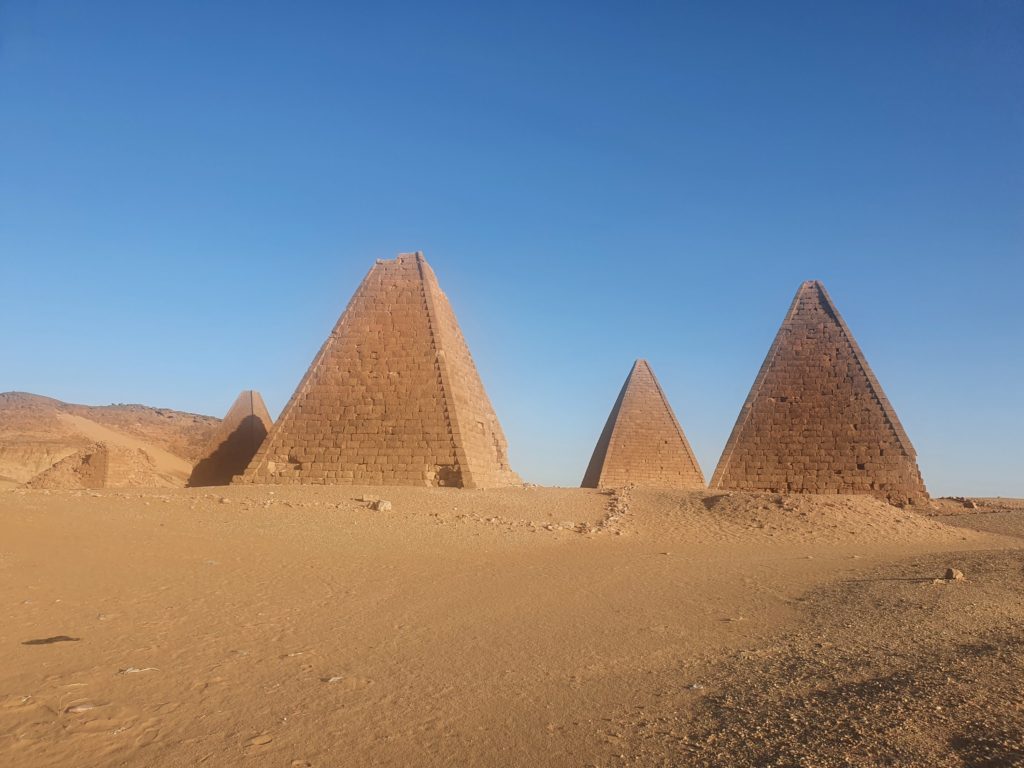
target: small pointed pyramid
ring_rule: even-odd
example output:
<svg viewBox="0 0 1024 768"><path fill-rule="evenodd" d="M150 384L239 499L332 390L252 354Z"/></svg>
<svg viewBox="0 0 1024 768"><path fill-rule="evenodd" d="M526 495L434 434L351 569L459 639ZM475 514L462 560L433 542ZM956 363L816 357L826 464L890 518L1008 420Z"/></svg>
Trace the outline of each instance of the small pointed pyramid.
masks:
<svg viewBox="0 0 1024 768"><path fill-rule="evenodd" d="M273 424L259 391L248 390L240 393L211 440L203 456L195 465L188 481L189 487L228 485L235 476L243 473Z"/></svg>
<svg viewBox="0 0 1024 768"><path fill-rule="evenodd" d="M834 494L868 494L900 503L928 498L916 461L916 454L904 430L854 338L820 281L802 283L739 415L709 487L727 489Z"/></svg>
<svg viewBox="0 0 1024 768"><path fill-rule="evenodd" d="M648 363L641 359L636 361L614 405L596 446L581 486L589 488L619 487L630 484L640 487L689 489L705 488L703 475L684 433Z"/></svg>
<svg viewBox="0 0 1024 768"><path fill-rule="evenodd" d="M508 465L506 441L452 310L421 252L378 261L363 281L242 478L243 483L456 486L470 488L497 487L520 482Z"/></svg>

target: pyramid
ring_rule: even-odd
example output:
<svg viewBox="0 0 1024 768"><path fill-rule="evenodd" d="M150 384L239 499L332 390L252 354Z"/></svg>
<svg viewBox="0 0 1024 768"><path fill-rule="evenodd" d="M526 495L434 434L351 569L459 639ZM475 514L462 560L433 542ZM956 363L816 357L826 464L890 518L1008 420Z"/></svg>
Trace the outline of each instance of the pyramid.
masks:
<svg viewBox="0 0 1024 768"><path fill-rule="evenodd" d="M869 494L898 503L928 498L916 461L916 454L904 430L854 338L820 281L802 283L742 408L709 487L716 489L729 489L832 494Z"/></svg>
<svg viewBox="0 0 1024 768"><path fill-rule="evenodd" d="M145 450L101 441L84 447L57 462L48 469L26 482L26 487L44 489L87 489L141 487L180 487L181 480L158 467L151 456Z"/></svg>
<svg viewBox="0 0 1024 768"><path fill-rule="evenodd" d="M457 486L471 488L506 486L520 482L508 465L506 441L448 301L421 253L402 254L393 260L379 260L367 274L239 483Z"/></svg>
<svg viewBox="0 0 1024 768"><path fill-rule="evenodd" d="M242 474L265 438L273 422L258 391L247 390L240 393L208 445L202 457L195 465L188 482L190 487L228 485L234 476Z"/></svg>
<svg viewBox="0 0 1024 768"><path fill-rule="evenodd" d="M620 487L630 484L640 487L698 489L705 488L703 475L682 429L648 363L642 359L636 361L620 392L598 441L581 485L590 488Z"/></svg>

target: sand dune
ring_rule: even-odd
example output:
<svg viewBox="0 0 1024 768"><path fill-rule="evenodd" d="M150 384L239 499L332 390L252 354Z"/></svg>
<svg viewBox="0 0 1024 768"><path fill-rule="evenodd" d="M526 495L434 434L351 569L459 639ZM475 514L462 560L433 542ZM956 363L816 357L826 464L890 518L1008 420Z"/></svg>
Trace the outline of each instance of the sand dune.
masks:
<svg viewBox="0 0 1024 768"><path fill-rule="evenodd" d="M38 766L305 765L766 765L765 756L735 750L736 760L723 763L711 746L735 726L750 730L784 704L769 685L792 685L787 670L814 662L816 631L844 658L860 652L867 668L898 664L897 648L919 656L923 648L907 629L900 594L926 606L944 597L976 604L970 625L956 625L955 602L935 614L964 640L988 622L1022 630L1024 609L990 584L1007 567L980 563L1022 563L1023 539L1005 522L1000 533L973 530L960 515L955 525L865 498L521 488L485 491L387 488L393 512L375 512L358 498L380 495L382 489L233 487L210 490L59 492L12 490L0 494L0 597L8 612L0 630L0 761ZM931 765L938 748L951 765L966 765L948 743L958 729L929 723L930 747L917 749L904 738L901 765ZM823 602L814 595L879 575L911 579L900 591L860 592L847 599ZM1021 656L1012 648L977 674L1020 679ZM837 762L851 745L838 738L813 765L874 765L864 760ZM1022 710L1011 700L1002 713L1003 740L1021 734ZM946 563L968 562L968 582L932 585ZM799 673L823 690L863 674L849 661L831 682ZM842 712L842 722L876 717L874 709ZM730 690L747 691L742 710L730 711ZM775 746L797 742L779 720ZM874 636L887 657L864 648ZM933 685L920 701L943 696Z"/></svg>

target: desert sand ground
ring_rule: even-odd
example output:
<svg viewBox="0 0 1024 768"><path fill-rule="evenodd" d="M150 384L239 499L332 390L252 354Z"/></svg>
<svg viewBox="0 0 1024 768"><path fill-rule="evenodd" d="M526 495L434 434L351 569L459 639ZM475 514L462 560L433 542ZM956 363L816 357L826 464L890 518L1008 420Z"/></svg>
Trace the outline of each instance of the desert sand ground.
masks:
<svg viewBox="0 0 1024 768"><path fill-rule="evenodd" d="M995 501L972 510L939 504L927 516L862 498L522 488L503 490L230 487L221 489L58 491L0 490L0 766L403 766L407 765L556 766L1024 766L1024 504ZM935 583L949 565L964 570L966 581ZM390 499L392 511L370 510L362 496Z"/></svg>

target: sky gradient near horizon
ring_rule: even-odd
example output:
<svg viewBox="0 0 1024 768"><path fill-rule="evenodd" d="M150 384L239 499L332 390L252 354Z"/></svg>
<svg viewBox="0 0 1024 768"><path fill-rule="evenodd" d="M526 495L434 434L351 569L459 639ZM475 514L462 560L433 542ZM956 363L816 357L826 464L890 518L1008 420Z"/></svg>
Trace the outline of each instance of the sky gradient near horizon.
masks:
<svg viewBox="0 0 1024 768"><path fill-rule="evenodd" d="M578 485L612 404L635 358L649 359L709 479L746 395L800 281L823 279L908 431L932 494L1024 495L1024 3L1015 1L534 3L22 2L0 2L0 390L24 390L91 405L126 401L222 416L240 389L258 388L276 417L373 260L423 249L452 303L507 437L513 466L528 482Z"/></svg>

